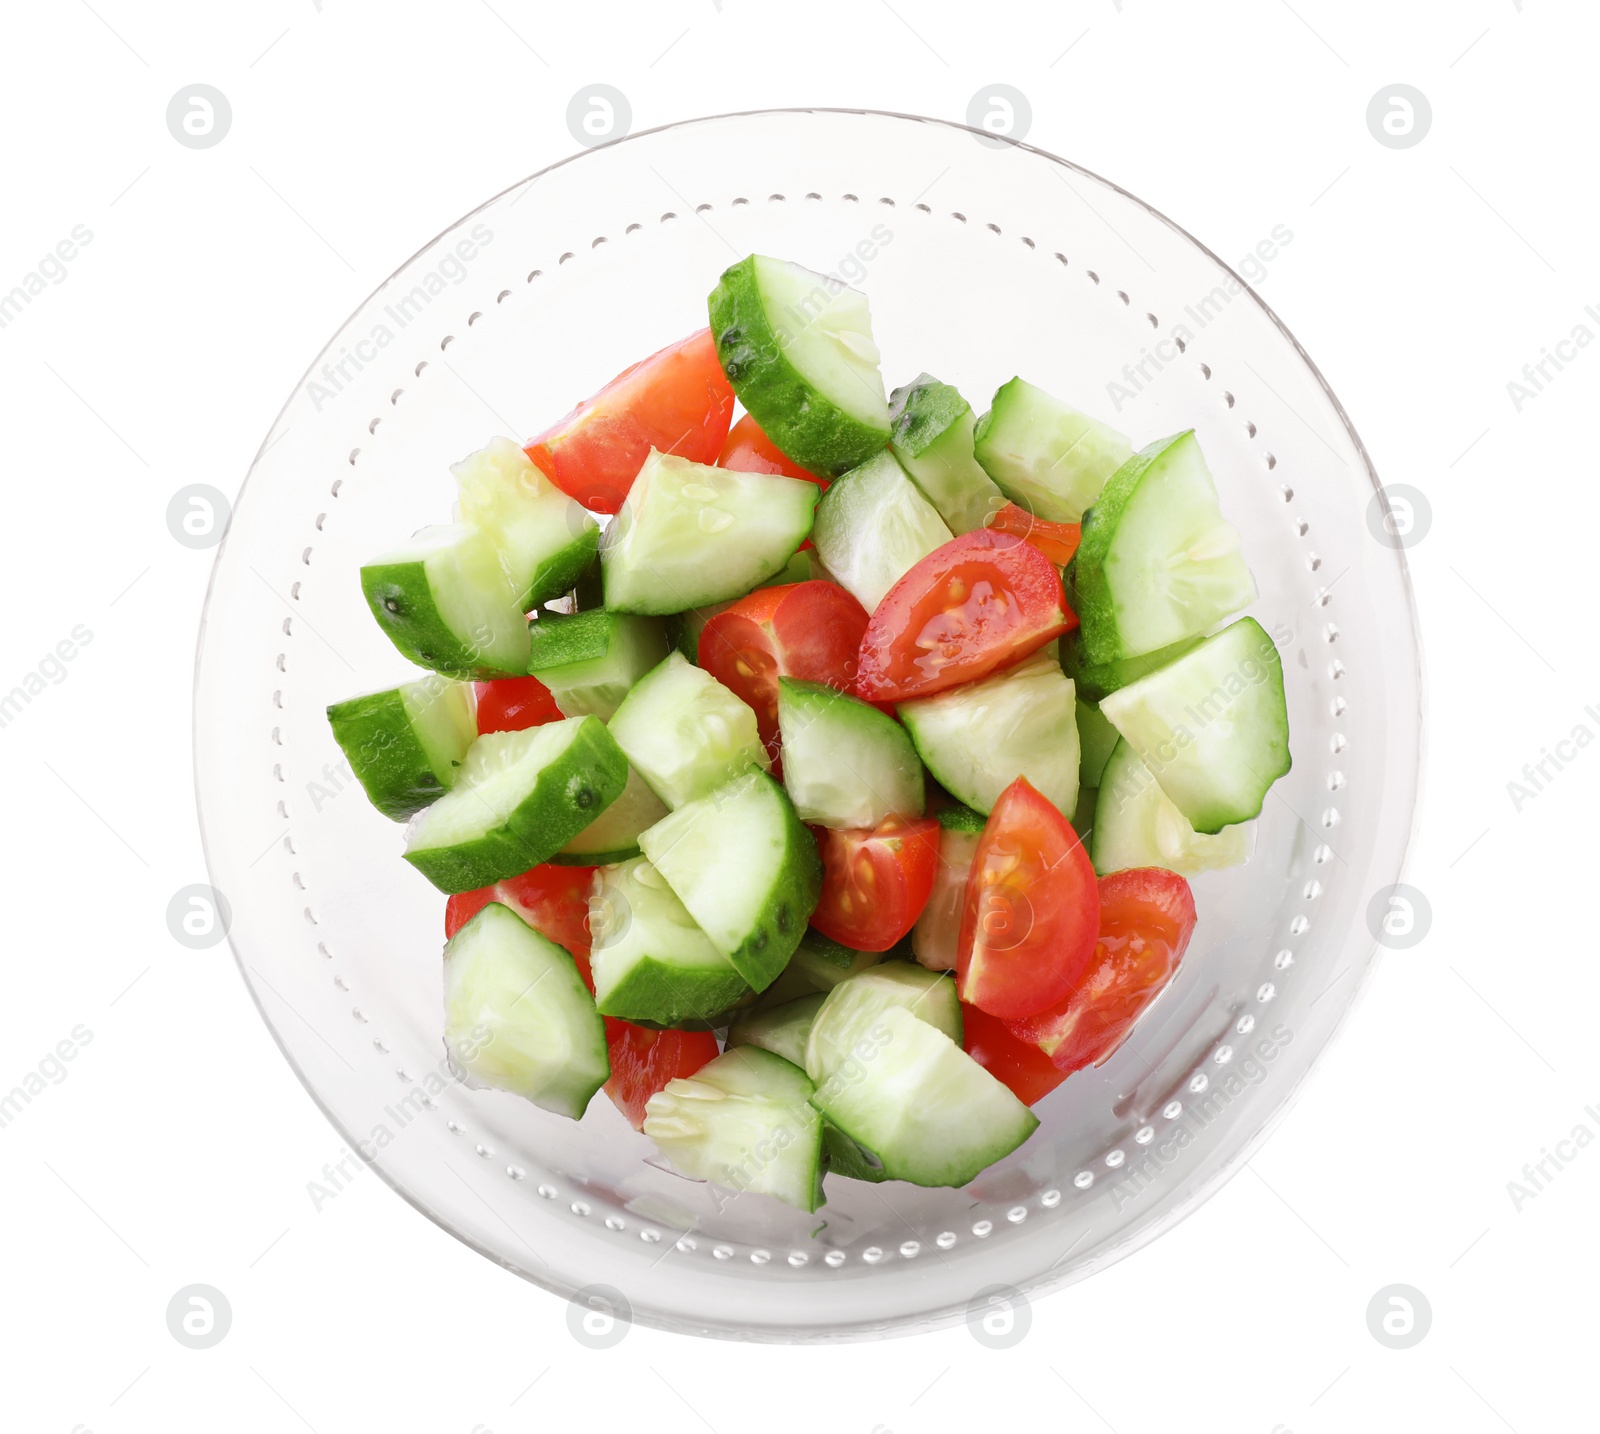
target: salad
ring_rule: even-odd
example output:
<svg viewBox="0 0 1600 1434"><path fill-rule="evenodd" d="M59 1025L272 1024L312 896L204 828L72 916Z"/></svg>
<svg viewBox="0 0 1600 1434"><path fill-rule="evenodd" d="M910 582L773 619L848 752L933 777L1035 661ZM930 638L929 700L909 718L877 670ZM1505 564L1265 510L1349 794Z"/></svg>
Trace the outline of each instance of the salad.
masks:
<svg viewBox="0 0 1600 1434"><path fill-rule="evenodd" d="M601 1090L681 1175L816 1210L825 1176L959 1187L1029 1139L1036 1104L1074 1072L1107 1060L1174 975L1198 919L1187 876L1247 860L1265 792L1290 766L1282 669L1272 640L1244 610L1257 591L1192 430L1141 447L1020 377L1002 385L981 418L956 389L926 374L886 394L865 295L791 262L753 254L726 270L709 297L709 326L634 365L526 446L502 437L455 465L456 513L361 568L372 616L420 673L412 682L330 706L331 729L376 808L405 827L403 858L446 896L442 1033L453 1064L470 1084L509 1092L578 1120Z"/></svg>

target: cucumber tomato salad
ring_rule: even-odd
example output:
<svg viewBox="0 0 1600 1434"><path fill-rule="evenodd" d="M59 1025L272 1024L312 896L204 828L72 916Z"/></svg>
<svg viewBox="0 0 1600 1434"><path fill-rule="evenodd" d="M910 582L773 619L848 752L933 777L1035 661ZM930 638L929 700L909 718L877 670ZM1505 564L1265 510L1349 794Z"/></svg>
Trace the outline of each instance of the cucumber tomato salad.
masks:
<svg viewBox="0 0 1600 1434"><path fill-rule="evenodd" d="M1197 920L1188 875L1246 860L1265 793L1290 766L1281 664L1271 639L1243 610L1257 591L1192 430L1141 447L1021 377L1002 385L981 417L955 388L925 373L886 394L865 295L793 263L753 254L726 270L709 297L709 326L635 364L526 446L502 437L455 465L456 512L364 566L360 583L375 620L421 672L414 681L330 707L333 732L377 809L405 826L404 859L446 895L443 1040L461 1076L578 1120L601 1089L678 1173L815 1211L825 1176L959 1187L1027 1140L1039 1122L1031 1108L1074 1072L1107 1059L1174 975Z"/></svg>

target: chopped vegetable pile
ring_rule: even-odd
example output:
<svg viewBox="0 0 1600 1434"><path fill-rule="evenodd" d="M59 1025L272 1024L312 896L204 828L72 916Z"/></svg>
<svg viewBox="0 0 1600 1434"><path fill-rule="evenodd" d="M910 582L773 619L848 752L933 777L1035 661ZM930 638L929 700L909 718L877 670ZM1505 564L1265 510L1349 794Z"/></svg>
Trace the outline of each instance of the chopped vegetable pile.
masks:
<svg viewBox="0 0 1600 1434"><path fill-rule="evenodd" d="M959 1187L1024 1143L1039 1123L1031 1108L1074 1072L1107 1060L1177 971L1197 919L1187 875L1247 860L1265 792L1290 766L1282 669L1272 640L1244 610L1257 591L1192 430L1142 447L1018 377L1003 385L980 418L956 389L926 374L886 395L865 295L795 264L754 254L725 271L709 299L710 326L635 364L526 447L501 437L455 466L456 513L363 567L360 584L376 621L423 675L328 708L334 734L377 810L406 826L404 858L448 897L444 962L444 1042L463 1077L579 1120L601 1088L681 1175L816 1210L825 1176Z"/></svg>

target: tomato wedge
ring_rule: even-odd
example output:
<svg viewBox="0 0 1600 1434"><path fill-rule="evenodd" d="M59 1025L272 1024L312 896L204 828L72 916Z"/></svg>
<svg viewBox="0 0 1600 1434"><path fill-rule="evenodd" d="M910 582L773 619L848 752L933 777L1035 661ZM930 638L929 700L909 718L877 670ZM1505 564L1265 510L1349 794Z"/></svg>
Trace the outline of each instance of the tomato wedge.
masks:
<svg viewBox="0 0 1600 1434"><path fill-rule="evenodd" d="M938 859L939 825L935 818L907 821L893 816L872 830L812 829L818 840L824 871L819 902L810 919L813 926L824 935L858 951L885 952L908 933L930 898Z"/></svg>
<svg viewBox="0 0 1600 1434"><path fill-rule="evenodd" d="M714 462L728 433L734 400L708 327L629 367L563 419L525 446L529 458L564 492L591 510L614 515L620 508L651 447L707 464Z"/></svg>
<svg viewBox="0 0 1600 1434"><path fill-rule="evenodd" d="M1068 996L1054 1006L1011 1024L1012 1033L1020 1040L1035 1043L1060 1071L1066 1074L1104 1061L1119 1047L1139 1017L1173 977L1190 940L1197 916L1190 886L1181 875L1159 868L1136 868L1114 872L1100 879L1100 932L1092 964Z"/></svg>
<svg viewBox="0 0 1600 1434"><path fill-rule="evenodd" d="M1039 519L1014 503L1007 503L991 516L985 526L992 531L1008 533L1023 539L1036 548L1057 567L1063 567L1073 559L1081 539L1081 525L1077 523L1060 523Z"/></svg>
<svg viewBox="0 0 1600 1434"><path fill-rule="evenodd" d="M446 906L445 933L448 940L489 902L498 901L510 907L534 929L568 950L573 956L586 985L594 991L590 967L590 937L588 925L588 895L595 867L589 866L568 866L544 864L492 886L450 896Z"/></svg>
<svg viewBox="0 0 1600 1434"><path fill-rule="evenodd" d="M1060 573L1042 552L1015 534L982 529L959 536L919 561L894 584L873 613L861 645L856 694L873 701L898 701L931 694L1017 663L1044 644L1077 625L1077 617L1067 608Z"/></svg>
<svg viewBox="0 0 1600 1434"><path fill-rule="evenodd" d="M1098 890L1092 864L1074 829L1056 807L1020 776L1003 792L988 818L968 877L957 947L957 986L960 999L995 1016L1014 1021L1053 1006L1075 989L1094 958L1100 918Z"/></svg>
<svg viewBox="0 0 1600 1434"><path fill-rule="evenodd" d="M973 1006L962 1005L963 1047L969 1055L1010 1089L1024 1104L1033 1105L1065 1080L1069 1072L1058 1069L1039 1045L1018 1039L1008 1023Z"/></svg>
<svg viewBox="0 0 1600 1434"><path fill-rule="evenodd" d="M477 725L479 733L518 731L561 720L562 715L549 690L536 677L504 678L475 684Z"/></svg>
<svg viewBox="0 0 1600 1434"><path fill-rule="evenodd" d="M728 470L786 476L813 482L825 491L830 480L805 470L787 457L758 425L752 415L746 414L733 425L716 461L718 466Z"/></svg>
<svg viewBox="0 0 1600 1434"><path fill-rule="evenodd" d="M603 1089L636 1130L642 1130L648 1100L672 1079L692 1075L719 1054L717 1039L710 1031L653 1030L611 1017L605 1019L611 1074Z"/></svg>
<svg viewBox="0 0 1600 1434"><path fill-rule="evenodd" d="M869 618L860 604L845 589L824 580L757 589L712 618L701 632L697 652L698 665L750 705L756 714L761 737L773 759L778 755L777 680L784 675L848 690L855 676L857 657Z"/></svg>

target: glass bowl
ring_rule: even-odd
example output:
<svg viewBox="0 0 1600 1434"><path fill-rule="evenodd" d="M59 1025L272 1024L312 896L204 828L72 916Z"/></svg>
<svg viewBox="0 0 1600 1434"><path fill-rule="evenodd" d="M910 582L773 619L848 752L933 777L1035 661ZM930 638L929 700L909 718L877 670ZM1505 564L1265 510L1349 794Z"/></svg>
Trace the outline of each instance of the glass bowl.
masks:
<svg viewBox="0 0 1600 1434"><path fill-rule="evenodd" d="M231 908L231 941L247 985L285 1055L346 1141L415 1207L489 1258L564 1297L597 1284L620 1292L635 1320L682 1331L755 1340L837 1340L932 1327L957 1318L991 1285L1036 1294L1085 1277L1167 1230L1220 1186L1279 1118L1361 990L1376 958L1368 904L1399 876L1419 793L1422 692L1414 614L1403 554L1382 538L1385 503L1360 438L1297 342L1237 275L1179 227L1115 186L1055 157L941 121L871 112L810 110L720 116L675 125L584 152L497 196L422 249L345 322L288 400L247 478L216 561L200 637L195 714L197 796L212 882ZM982 406L1016 372L1121 427L1138 444L1194 426L1262 590L1253 611L1280 647L1287 686L1294 770L1271 790L1249 864L1194 881L1200 924L1178 976L1107 1065L1076 1075L1040 1104L1041 1130L962 1191L828 1179L828 1203L815 1216L675 1177L602 1094L576 1124L503 1093L471 1091L452 1080L441 1043L442 896L401 861L402 829L376 813L351 779L323 715L329 701L394 683L409 671L366 612L356 570L371 554L449 511L452 463L496 434L534 434L631 361L705 324L704 299L723 267L755 249L835 273L868 292L890 385L930 370Z"/></svg>

